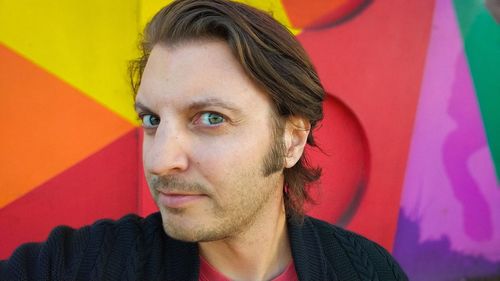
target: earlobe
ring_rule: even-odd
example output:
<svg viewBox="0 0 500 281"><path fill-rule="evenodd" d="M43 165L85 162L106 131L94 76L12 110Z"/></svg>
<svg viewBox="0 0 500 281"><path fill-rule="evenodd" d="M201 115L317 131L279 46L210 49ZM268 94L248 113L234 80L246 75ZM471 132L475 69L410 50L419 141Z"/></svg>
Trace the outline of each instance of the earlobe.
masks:
<svg viewBox="0 0 500 281"><path fill-rule="evenodd" d="M305 145L307 141L308 136L310 132L310 122L306 119L302 117L294 116L289 116L286 122L285 135L286 156L285 159L285 167L290 168L294 166L299 160L303 153Z"/></svg>

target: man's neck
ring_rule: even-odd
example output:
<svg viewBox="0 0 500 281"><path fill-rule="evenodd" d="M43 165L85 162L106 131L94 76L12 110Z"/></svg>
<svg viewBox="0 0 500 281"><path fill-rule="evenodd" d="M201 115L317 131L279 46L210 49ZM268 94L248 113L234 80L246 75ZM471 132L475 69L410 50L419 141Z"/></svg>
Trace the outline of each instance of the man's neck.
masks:
<svg viewBox="0 0 500 281"><path fill-rule="evenodd" d="M273 204L272 210L263 210L261 217L257 218L251 226L245 231L233 237L221 240L208 242L199 242L200 254L214 267L222 274L232 279L243 280L270 280L284 271L292 259L287 231L285 210L282 204Z"/></svg>

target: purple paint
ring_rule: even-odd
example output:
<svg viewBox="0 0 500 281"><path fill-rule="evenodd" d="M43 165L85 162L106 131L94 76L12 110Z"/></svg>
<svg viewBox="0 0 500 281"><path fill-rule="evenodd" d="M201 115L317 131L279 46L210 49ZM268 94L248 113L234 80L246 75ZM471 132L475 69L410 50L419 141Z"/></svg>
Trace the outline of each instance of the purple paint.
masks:
<svg viewBox="0 0 500 281"><path fill-rule="evenodd" d="M420 222L410 220L403 211L399 216L398 225L398 235L395 242L396 245L401 245L394 249L393 254L407 274L410 280L415 281L450 281L465 280L469 278L487 277L500 276L500 262L495 263L487 260L481 257L466 255L455 251L451 249L451 244L448 238L444 237L437 240L420 243L418 235L420 231L419 226Z"/></svg>
<svg viewBox="0 0 500 281"><path fill-rule="evenodd" d="M405 258L416 258L414 266L423 272L427 271L432 272L437 264L426 262L437 257L446 259L450 254L458 265L461 257L477 257L477 261L488 261L494 264L500 262L500 190L496 181L493 164L489 151L474 89L465 57L454 11L450 0L437 0L425 69L402 197L401 208L408 220L418 224L417 233L408 232L404 223L399 225L394 250L399 253L404 253ZM426 252L427 257L419 256L419 245L427 245L446 241L446 246L435 247L433 251ZM404 244L407 235L416 235L418 242L413 246Z"/></svg>

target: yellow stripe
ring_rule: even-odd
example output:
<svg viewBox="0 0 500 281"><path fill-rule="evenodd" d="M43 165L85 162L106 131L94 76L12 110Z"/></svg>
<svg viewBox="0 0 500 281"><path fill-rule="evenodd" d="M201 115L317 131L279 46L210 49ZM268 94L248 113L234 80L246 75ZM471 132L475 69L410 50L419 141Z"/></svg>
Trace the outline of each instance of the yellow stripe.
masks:
<svg viewBox="0 0 500 281"><path fill-rule="evenodd" d="M0 42L16 51L86 94L101 104L133 123L137 122L133 111L131 93L126 73L128 60L137 57L138 9L140 3L136 1L108 0L104 1L98 0L68 0L64 1L54 0L0 0Z"/></svg>
<svg viewBox="0 0 500 281"><path fill-rule="evenodd" d="M141 3L140 10L140 25L141 31L143 30L145 26L159 10L171 3L174 0L143 0L139 2Z"/></svg>

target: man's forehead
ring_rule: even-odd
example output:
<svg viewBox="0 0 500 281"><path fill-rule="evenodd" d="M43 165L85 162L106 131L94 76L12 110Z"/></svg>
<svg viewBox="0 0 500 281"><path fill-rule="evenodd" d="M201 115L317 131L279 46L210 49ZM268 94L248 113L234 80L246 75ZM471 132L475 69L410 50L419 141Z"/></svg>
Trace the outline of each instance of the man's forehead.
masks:
<svg viewBox="0 0 500 281"><path fill-rule="evenodd" d="M217 39L198 39L196 40L188 40L176 43L177 44L167 44L159 43L153 46L147 60L145 71L147 71L149 66L155 66L150 68L156 69L160 68L164 69L167 64L172 66L181 67L190 65L194 65L201 70L205 67L212 67L216 66L224 70L226 67L243 69L227 42Z"/></svg>
<svg viewBox="0 0 500 281"><path fill-rule="evenodd" d="M208 40L206 41L190 41L173 47L158 45L154 47L147 64L136 99L137 105L141 105L157 112L165 108L169 108L177 110L191 110L212 107L222 108L239 114L247 108L255 107L263 102L269 105L270 97L250 79L228 46L226 42Z"/></svg>

